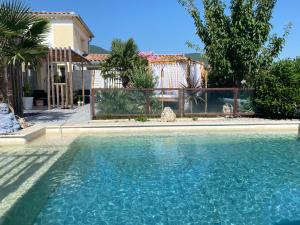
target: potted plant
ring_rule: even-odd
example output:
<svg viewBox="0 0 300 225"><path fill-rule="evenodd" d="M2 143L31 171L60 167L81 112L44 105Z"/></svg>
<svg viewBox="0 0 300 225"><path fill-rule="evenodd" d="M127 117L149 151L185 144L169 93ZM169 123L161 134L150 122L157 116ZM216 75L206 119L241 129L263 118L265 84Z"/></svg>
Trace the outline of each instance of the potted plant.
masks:
<svg viewBox="0 0 300 225"><path fill-rule="evenodd" d="M77 100L78 107L81 106L83 106L83 102L81 96L78 96L78 102Z"/></svg>
<svg viewBox="0 0 300 225"><path fill-rule="evenodd" d="M25 110L31 110L33 107L33 103L32 90L29 82L26 82L24 85L23 92L24 90L23 105Z"/></svg>

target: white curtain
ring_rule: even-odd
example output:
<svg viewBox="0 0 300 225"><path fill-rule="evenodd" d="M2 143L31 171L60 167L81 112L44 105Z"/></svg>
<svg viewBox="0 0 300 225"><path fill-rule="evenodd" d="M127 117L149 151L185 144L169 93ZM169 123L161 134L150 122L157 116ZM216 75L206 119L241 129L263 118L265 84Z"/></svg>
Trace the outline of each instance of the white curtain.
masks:
<svg viewBox="0 0 300 225"><path fill-rule="evenodd" d="M180 88L182 84L186 84L187 68L187 64L185 63L175 63L171 64L152 64L151 67L155 77L156 77L158 82L157 87L160 88ZM196 79L201 79L201 69L200 64L192 64L191 67L191 76L195 76ZM162 69L163 71L163 76L162 73Z"/></svg>

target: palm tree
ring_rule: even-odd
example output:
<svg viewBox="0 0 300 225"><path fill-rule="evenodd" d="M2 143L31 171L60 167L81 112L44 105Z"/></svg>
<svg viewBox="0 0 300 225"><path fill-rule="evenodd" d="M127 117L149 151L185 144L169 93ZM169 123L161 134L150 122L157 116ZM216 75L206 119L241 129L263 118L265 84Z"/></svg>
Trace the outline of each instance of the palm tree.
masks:
<svg viewBox="0 0 300 225"><path fill-rule="evenodd" d="M41 57L47 54L48 48L43 43L45 39L46 32L48 31L48 21L37 17L36 15L32 14L31 9L20 1L18 0L8 0L10 1L5 1L0 4L0 59L1 63L0 68L0 81L5 81L0 83L0 95L2 95L2 101L7 102L7 69L13 66L15 70L21 71L21 66L23 62L26 65L36 65L40 61ZM20 100L20 109L16 111L22 114L22 103Z"/></svg>
<svg viewBox="0 0 300 225"><path fill-rule="evenodd" d="M141 58L139 55L138 48L136 44L133 39L129 39L128 41L124 42L118 39L112 41L111 54L102 66L101 69L104 78L112 78L114 79L119 77L122 81L122 85L125 89L127 87L130 81L130 74L135 67L140 65L146 67L148 63L146 59Z"/></svg>

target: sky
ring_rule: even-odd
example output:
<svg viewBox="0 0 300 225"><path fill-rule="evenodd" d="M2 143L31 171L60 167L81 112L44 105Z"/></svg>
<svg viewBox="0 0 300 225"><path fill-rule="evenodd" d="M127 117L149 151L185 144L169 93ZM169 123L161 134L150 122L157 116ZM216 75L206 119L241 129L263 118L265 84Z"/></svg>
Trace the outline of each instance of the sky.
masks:
<svg viewBox="0 0 300 225"><path fill-rule="evenodd" d="M178 2L177 0L23 0L35 11L71 11L80 15L93 32L95 37L91 43L110 50L111 42L115 37L126 41L129 38L134 38L138 45L141 51L152 51L156 53L166 54L189 53L195 51L186 46L186 41L189 41L202 47L200 39L195 34L195 29L192 18ZM300 0L277 0L277 4L273 16L272 23L274 27L272 33L283 34L285 25L291 22L293 26L283 51L279 58L290 58L300 56ZM199 2L202 0L195 0Z"/></svg>

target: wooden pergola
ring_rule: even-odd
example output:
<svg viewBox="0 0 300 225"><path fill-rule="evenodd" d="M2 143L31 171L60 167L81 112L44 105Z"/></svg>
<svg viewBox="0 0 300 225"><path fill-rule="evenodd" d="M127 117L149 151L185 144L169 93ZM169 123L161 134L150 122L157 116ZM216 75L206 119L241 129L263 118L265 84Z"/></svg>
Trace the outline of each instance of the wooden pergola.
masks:
<svg viewBox="0 0 300 225"><path fill-rule="evenodd" d="M80 64L81 68L82 80L82 95L84 100L84 87L83 70L83 66L90 62L86 58L77 53L69 47L70 48L50 48L47 59L48 69L48 74L47 78L48 82L47 92L48 102L48 108L51 109L51 107L73 108L73 64ZM58 68L58 65L65 65L65 80L63 83L55 81L55 72Z"/></svg>

